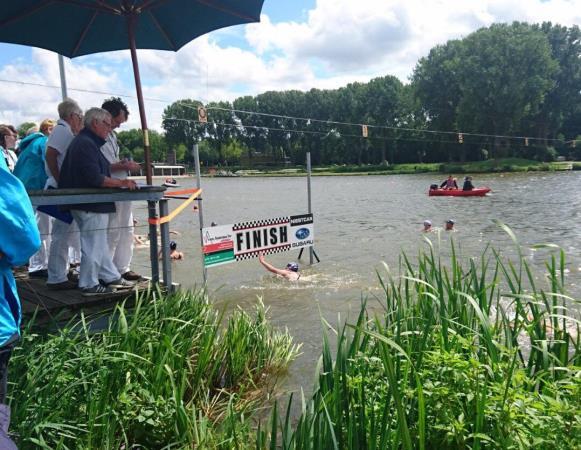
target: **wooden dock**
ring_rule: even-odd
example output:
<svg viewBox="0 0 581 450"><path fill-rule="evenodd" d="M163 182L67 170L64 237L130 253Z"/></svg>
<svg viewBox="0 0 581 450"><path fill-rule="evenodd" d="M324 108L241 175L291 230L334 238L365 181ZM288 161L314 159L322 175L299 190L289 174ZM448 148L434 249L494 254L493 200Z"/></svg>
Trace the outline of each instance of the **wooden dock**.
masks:
<svg viewBox="0 0 581 450"><path fill-rule="evenodd" d="M82 296L80 289L55 291L47 288L45 279L29 278L25 271L17 271L15 275L17 287L21 302L23 317L30 317L36 313L35 323L40 324L48 322L66 320L82 312L89 314L102 312L112 309L117 304L124 301L130 305L134 303L137 293L149 289L150 281L146 280L137 284L133 289L119 290L113 294L90 297Z"/></svg>

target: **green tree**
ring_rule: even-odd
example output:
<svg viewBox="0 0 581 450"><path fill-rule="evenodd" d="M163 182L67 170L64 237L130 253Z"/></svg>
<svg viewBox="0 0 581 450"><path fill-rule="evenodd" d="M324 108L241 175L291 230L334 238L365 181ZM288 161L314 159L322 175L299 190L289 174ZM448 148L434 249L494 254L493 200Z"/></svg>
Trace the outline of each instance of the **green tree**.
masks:
<svg viewBox="0 0 581 450"><path fill-rule="evenodd" d="M141 129L132 129L118 132L117 135L120 148L120 155L126 156L131 155L137 162L144 162L143 145L143 134ZM166 157L167 145L164 137L165 136L154 130L149 130L149 134L150 148L152 161L164 161ZM137 148L141 151L136 151Z"/></svg>
<svg viewBox="0 0 581 450"><path fill-rule="evenodd" d="M556 139L565 121L574 114L575 110L581 103L581 31L577 25L570 28L545 22L540 26L534 26L533 28L545 34L549 43L552 57L557 61L558 67L553 76L554 83L543 99L537 114L530 117L529 126L526 131L542 140L547 146L547 138ZM576 134L569 134L571 138Z"/></svg>
<svg viewBox="0 0 581 450"><path fill-rule="evenodd" d="M20 139L24 138L26 135L29 129L33 127L38 127L38 124L37 124L33 122L24 122L17 127L17 132Z"/></svg>
<svg viewBox="0 0 581 450"><path fill-rule="evenodd" d="M185 161L188 150L185 144L178 144L176 148L176 160L180 162L184 162Z"/></svg>

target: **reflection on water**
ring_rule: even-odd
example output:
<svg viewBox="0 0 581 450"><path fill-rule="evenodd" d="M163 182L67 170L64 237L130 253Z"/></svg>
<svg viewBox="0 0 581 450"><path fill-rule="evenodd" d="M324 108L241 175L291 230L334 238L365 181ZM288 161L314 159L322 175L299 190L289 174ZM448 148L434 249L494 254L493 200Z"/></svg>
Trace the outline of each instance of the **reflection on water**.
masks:
<svg viewBox="0 0 581 450"><path fill-rule="evenodd" d="M340 177L314 177L312 182L316 251L322 263L308 267L308 251L302 256L300 282L290 283L267 274L256 259L209 269L209 288L218 307L229 308L238 305L247 309L261 297L270 309L270 317L275 325L288 328L296 340L303 343L303 353L291 369L288 386L293 389L301 385L308 389L312 385L313 373L320 351L321 315L332 324L357 314L362 298L370 298L370 309L380 308L380 292L376 270L384 274L383 260L396 274L402 250L412 258L428 246L421 231L424 219L430 219L435 227L443 227L446 219L455 219L456 233L430 233L428 237L445 257L450 253L449 241L453 236L457 252L463 258L478 257L488 243L508 257L516 255L512 241L493 221L498 220L510 226L524 247L524 254L530 264L537 269L537 280L544 280L544 263L554 249L531 249L532 244L554 243L566 250L568 259L566 278L571 295L579 297L578 279L581 272L579 214L581 199L577 192L581 179L581 172L532 174L482 175L474 177L475 185L489 185L494 191L485 198L427 197L428 185L440 181L432 175ZM235 222L304 213L307 209L306 178L216 178L203 180L204 216L207 223L229 224ZM185 261L174 263L173 279L187 288L202 284L198 215L190 208L170 225L182 234L175 239L186 256ZM268 260L279 267L298 257L298 251L269 256ZM146 271L148 250L137 250L135 270ZM145 223L146 209L143 203L135 207L141 225ZM194 186L194 180L184 180L183 187Z"/></svg>

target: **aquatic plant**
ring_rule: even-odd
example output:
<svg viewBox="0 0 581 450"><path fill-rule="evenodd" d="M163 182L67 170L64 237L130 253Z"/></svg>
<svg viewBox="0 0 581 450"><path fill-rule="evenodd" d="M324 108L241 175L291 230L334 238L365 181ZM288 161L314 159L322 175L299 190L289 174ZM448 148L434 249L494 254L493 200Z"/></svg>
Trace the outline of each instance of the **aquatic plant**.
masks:
<svg viewBox="0 0 581 450"><path fill-rule="evenodd" d="M574 317L579 303L567 295L565 285L565 254L556 247L547 264L547 283L539 283L522 255L515 260L506 259L500 252L487 248L480 258L462 262L452 242L450 260L444 261L430 241L415 263L403 254L399 275L381 275L383 313L370 318L364 302L356 323L343 325L337 333L337 349L333 358L328 337L324 336L324 344L314 392L309 400L302 399L302 414L293 422L291 415L292 395L283 416L276 407L267 426L257 430L256 448L309 449L523 449L536 448L569 449L581 447L581 367L580 322ZM500 224L517 243L511 230Z"/></svg>
<svg viewBox="0 0 581 450"><path fill-rule="evenodd" d="M259 302L254 316L237 310L222 323L222 317L210 306L204 292L182 292L167 296L153 290L137 298L134 309L121 305L116 308L105 329L95 330L97 321L83 317L48 335L35 333L30 323L11 361L11 399L13 431L20 448L66 449L175 448L236 448L247 440L252 426L245 419L269 397L279 373L285 369L298 351L289 335L272 329L267 322L265 307Z"/></svg>

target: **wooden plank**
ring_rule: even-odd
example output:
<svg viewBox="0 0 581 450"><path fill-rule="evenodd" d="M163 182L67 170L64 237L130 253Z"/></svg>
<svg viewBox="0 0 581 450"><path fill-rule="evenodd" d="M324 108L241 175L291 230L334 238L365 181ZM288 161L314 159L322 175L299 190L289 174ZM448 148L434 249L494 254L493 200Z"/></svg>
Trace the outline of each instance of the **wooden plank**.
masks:
<svg viewBox="0 0 581 450"><path fill-rule="evenodd" d="M148 281L138 283L134 289L120 290L112 294L89 297L85 297L79 289L57 291L49 289L46 285L46 280L42 279L31 279L23 277L18 277L17 282L18 291L21 301L23 315L30 316L36 312L38 319L50 318L58 314L60 319L64 311L68 317L74 315L82 310L89 309L96 313L100 309L105 310L109 309L116 304L130 298L135 298L137 292L148 289L149 285Z"/></svg>

